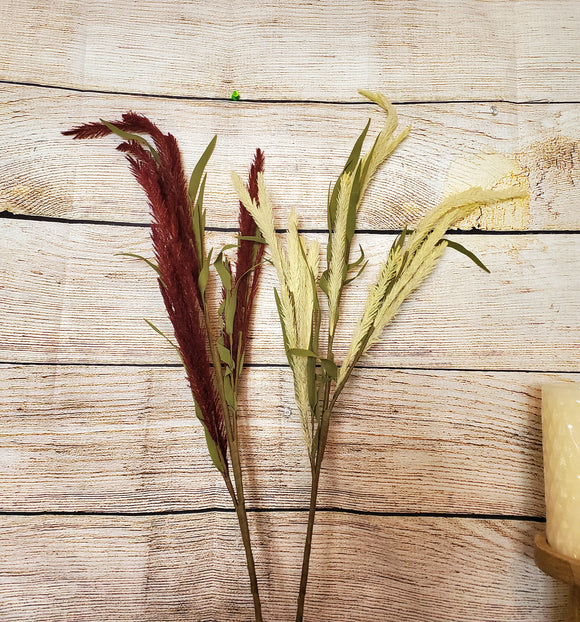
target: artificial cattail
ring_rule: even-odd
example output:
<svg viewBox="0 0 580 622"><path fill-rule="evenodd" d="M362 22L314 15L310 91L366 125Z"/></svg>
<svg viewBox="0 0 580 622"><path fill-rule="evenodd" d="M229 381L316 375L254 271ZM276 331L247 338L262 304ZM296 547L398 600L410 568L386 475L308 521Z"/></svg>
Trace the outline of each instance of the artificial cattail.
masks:
<svg viewBox="0 0 580 622"><path fill-rule="evenodd" d="M233 327L233 331L230 348L232 355L236 357L245 351L253 305L257 290L265 246L265 244L247 238L255 238L259 233L257 225L249 212L240 200L239 205L239 223L240 237L235 264L235 271L234 286L237 290L236 308ZM258 148L250 169L247 187L250 197L259 204L258 191L258 175L264 172L264 153Z"/></svg>
<svg viewBox="0 0 580 622"><path fill-rule="evenodd" d="M199 282L201 268L200 259L201 240L194 230L192 214L194 207L189 196L180 152L175 138L170 134L164 134L147 117L130 112L123 115L121 121L86 124L62 133L78 138L98 138L114 133L126 140L117 148L125 154L133 174L146 193L152 216L151 235L158 268L159 285L168 314L173 326L179 350L196 405L196 409L212 441L219 450L223 468L227 468L227 442L222 411L214 373L210 360L208 331L204 321L203 296ZM139 134L148 134L153 140L153 146Z"/></svg>

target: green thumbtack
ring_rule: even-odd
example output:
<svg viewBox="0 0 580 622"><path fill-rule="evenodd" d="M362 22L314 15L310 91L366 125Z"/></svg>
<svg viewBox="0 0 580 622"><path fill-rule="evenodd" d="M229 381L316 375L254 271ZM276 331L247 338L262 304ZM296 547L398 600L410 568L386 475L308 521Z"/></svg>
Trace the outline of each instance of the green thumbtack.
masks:
<svg viewBox="0 0 580 622"><path fill-rule="evenodd" d="M240 95L238 91L236 90L235 89L232 93L231 98L233 101L239 101L240 99Z"/></svg>

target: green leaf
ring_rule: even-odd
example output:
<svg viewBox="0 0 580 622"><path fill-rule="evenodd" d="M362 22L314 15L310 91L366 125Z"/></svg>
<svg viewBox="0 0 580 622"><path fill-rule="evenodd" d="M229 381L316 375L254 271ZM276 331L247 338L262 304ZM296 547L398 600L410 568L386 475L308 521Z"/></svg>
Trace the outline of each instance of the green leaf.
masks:
<svg viewBox="0 0 580 622"><path fill-rule="evenodd" d="M225 470L225 466L222 462L220 458L220 454L216 445L214 441L211 437L207 428L204 423L203 427L205 434L206 443L210 457L214 465L222 474Z"/></svg>
<svg viewBox="0 0 580 622"><path fill-rule="evenodd" d="M260 244L266 244L266 243L265 239L261 236L243 236L239 235L240 236L237 236L238 240L243 241L249 241Z"/></svg>
<svg viewBox="0 0 580 622"><path fill-rule="evenodd" d="M242 340L240 337L239 341L238 356L236 364L236 372L239 379L244 366L245 355L245 352L241 351L241 344Z"/></svg>
<svg viewBox="0 0 580 622"><path fill-rule="evenodd" d="M143 320L156 332L160 335L176 350L180 357L182 363L185 367L185 363L180 350L178 346L168 337L157 327L153 323L146 319Z"/></svg>
<svg viewBox="0 0 580 622"><path fill-rule="evenodd" d="M189 181L188 194L190 205L194 204L198 190L203 174L203 172L214 150L217 139L217 135L212 138L212 139L195 166Z"/></svg>
<svg viewBox="0 0 580 622"><path fill-rule="evenodd" d="M234 322L237 304L237 289L235 288L226 294L224 313L225 327L227 333L232 337L234 328Z"/></svg>
<svg viewBox="0 0 580 622"><path fill-rule="evenodd" d="M319 285L320 289L326 294L327 298L329 294L328 287L329 289L328 274L328 270L325 270L322 274L319 279Z"/></svg>
<svg viewBox="0 0 580 622"><path fill-rule="evenodd" d="M318 382L319 378L316 366L316 358L309 356L307 363L309 402L313 415L318 408L320 383ZM313 312L312 330L310 340L310 352L318 352L319 337L321 321L321 315L320 308L318 305Z"/></svg>
<svg viewBox="0 0 580 622"><path fill-rule="evenodd" d="M197 199L195 203L191 203L189 207L193 233L194 235L194 244L197 254L199 263L203 263L204 247L205 221L205 212L203 209L203 199L206 180L208 176L204 176Z"/></svg>
<svg viewBox="0 0 580 622"><path fill-rule="evenodd" d="M227 365L231 370L235 370L235 364L230 351L224 344L218 341L216 344L221 361Z"/></svg>
<svg viewBox="0 0 580 622"><path fill-rule="evenodd" d="M274 295L282 332L284 345L286 354L289 361L290 362L289 344L284 322L284 318L281 301L278 292L274 287Z"/></svg>
<svg viewBox="0 0 580 622"><path fill-rule="evenodd" d="M368 264L368 259L361 267L355 275L348 279L343 282L345 286L350 284L351 283L360 276Z"/></svg>
<svg viewBox="0 0 580 622"><path fill-rule="evenodd" d="M369 129L371 120L369 119L366 126L357 139L354 145L350 155L344 168L343 172L351 172L358 165L362 148L363 143Z"/></svg>
<svg viewBox="0 0 580 622"><path fill-rule="evenodd" d="M127 132L120 129L113 124L104 120L105 119L100 119L100 122L107 127L110 131L118 136L124 140L137 142L147 147L158 165L160 164L160 158L158 153L152 145L143 137L137 134Z"/></svg>
<svg viewBox="0 0 580 622"><path fill-rule="evenodd" d="M329 235L329 243L330 239L331 233L334 228L335 219L336 215L336 199L333 207L332 205L333 187L332 182L329 182L328 194L327 199L327 223Z"/></svg>
<svg viewBox="0 0 580 622"><path fill-rule="evenodd" d="M228 266L223 260L223 249L221 250L213 264L217 271L219 275L223 285L226 291L231 291L232 287L232 276L230 270Z"/></svg>
<svg viewBox="0 0 580 622"><path fill-rule="evenodd" d="M346 227L347 253L347 259L348 257L350 243L353 237L356 228L357 208L359 202L361 190L361 165L359 162L354 177L349 202Z"/></svg>
<svg viewBox="0 0 580 622"><path fill-rule="evenodd" d="M223 386L224 390L224 394L226 401L227 405L235 411L237 408L237 403L235 394L231 380L231 376L228 375L224 377L224 382Z"/></svg>
<svg viewBox="0 0 580 622"><path fill-rule="evenodd" d="M365 256L364 251L361 245L359 244L360 255L358 259L354 262L348 264L348 269L350 272L350 270L355 268L363 262Z"/></svg>
<svg viewBox="0 0 580 622"><path fill-rule="evenodd" d="M337 380L338 376L338 367L334 362L329 359L320 359L321 365L327 375L331 377L332 379Z"/></svg>
<svg viewBox="0 0 580 622"><path fill-rule="evenodd" d="M367 183L368 179L368 171L372 158L372 156L375 150L381 134L379 133L377 136L373 145L365 157L365 162L361 174L361 181L363 185Z"/></svg>
<svg viewBox="0 0 580 622"><path fill-rule="evenodd" d="M115 255L130 257L138 259L144 262L155 271L161 280L161 276L159 268L155 263L148 259L140 255L133 253L127 253L118 253Z"/></svg>
<svg viewBox="0 0 580 622"><path fill-rule="evenodd" d="M452 241L446 238L439 241L439 243L444 243L451 248L461 253L471 259L475 264L486 272L490 274L490 271L485 265L475 254L464 247L464 246L457 242Z"/></svg>
<svg viewBox="0 0 580 622"><path fill-rule="evenodd" d="M209 279L209 268L211 261L211 256L213 251L213 247L209 252L207 256L204 260L201 267L200 272L198 279L198 282L202 297L204 296L205 292Z"/></svg>
<svg viewBox="0 0 580 622"><path fill-rule="evenodd" d="M316 358L308 358L307 365L307 386L309 406L313 412L316 408L318 399L318 395L316 383Z"/></svg>
<svg viewBox="0 0 580 622"><path fill-rule="evenodd" d="M296 348L292 348L288 350L289 354L293 356L304 357L312 357L316 358L319 356L314 352L313 351L306 349Z"/></svg>
<svg viewBox="0 0 580 622"><path fill-rule="evenodd" d="M340 191L342 172L333 187L327 207L327 216L329 235L335 228L337 207L339 191ZM330 250L327 253L328 256L330 254Z"/></svg>

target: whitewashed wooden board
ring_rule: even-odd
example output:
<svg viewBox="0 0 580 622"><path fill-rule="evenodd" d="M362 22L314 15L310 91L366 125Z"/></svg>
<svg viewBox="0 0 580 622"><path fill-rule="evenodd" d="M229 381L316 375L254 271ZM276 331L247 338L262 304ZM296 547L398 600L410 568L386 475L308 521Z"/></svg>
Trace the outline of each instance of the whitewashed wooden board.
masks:
<svg viewBox="0 0 580 622"><path fill-rule="evenodd" d="M78 142L60 135L65 128L132 109L147 114L179 139L188 171L215 132L220 138L209 168L207 203L212 244L228 242L236 225L237 204L228 175L232 169L244 174L256 146L266 150L266 176L280 223L293 205L308 235L322 238L327 191L369 116L375 133L383 122L381 113L357 94L357 87L379 90L396 102L402 126L411 123L414 131L375 178L361 210L358 239L372 260L365 274L346 297L337 348L341 357L368 287L398 228L415 222L451 186L471 181L473 158L489 153L506 156L511 181L529 189L530 198L487 210L458 225L479 232L452 234L481 257L493 271L488 276L451 251L366 359L336 412L323 476L306 619L310 622L392 620L561 622L565 614L565 590L534 567L532 537L544 526L539 387L547 378L577 378L580 368L579 162L580 112L580 4L574 0L478 0L279 2L57 0L45 3L0 3L0 380L0 621L248 621L252 616L239 535L221 482L209 465L183 374L172 350L143 323L144 316L171 332L153 274L140 262L114 255L126 251L151 255L146 202L111 139ZM308 473L271 291L276 279L266 268L251 338L253 353L242 397L249 501L266 621L292 620L306 516ZM241 92L241 102L228 101L234 88Z"/></svg>
<svg viewBox="0 0 580 622"><path fill-rule="evenodd" d="M519 372L402 371L374 369L359 372L339 403L333 422L320 495L321 507L380 512L427 512L542 517L544 512L539 401L539 386L553 375ZM3 434L0 440L0 510L49 511L55 507L68 511L173 511L231 507L223 482L207 457L201 426L194 417L189 390L182 370L153 367L6 365L0 366L0 408L3 413ZM241 428L245 463L251 473L245 494L251 507L305 508L308 500L308 463L298 417L293 404L293 389L289 369L251 368L247 373L241 399Z"/></svg>
<svg viewBox="0 0 580 622"><path fill-rule="evenodd" d="M580 8L576 0L491 0L431 0L427 2L342 0L320 3L299 0L283 3L274 0L233 2L226 0L203 2L148 0L137 4L131 0L57 0L47 5L25 0L16 9L10 4L2 6L0 76L9 81L107 91L194 97L228 98L235 88L247 99L358 101L357 87L380 88L397 101L498 100L577 101L580 72L577 31Z"/></svg>
<svg viewBox="0 0 580 622"><path fill-rule="evenodd" d="M488 275L459 253L448 251L429 281L407 303L382 340L363 358L362 365L483 369L526 369L546 371L574 371L579 351L578 319L580 315L580 255L575 252L576 237L572 234L479 235L453 236L472 250L488 265L492 273ZM92 363L178 363L174 350L142 320L149 319L170 335L171 330L157 286L155 274L143 262L117 255L123 251L152 256L147 228L9 220L4 222L5 240L4 257L0 269L3 287L0 291L0 333L4 362ZM286 362L273 294L276 278L271 267L265 267L256 303L257 311L251 332L252 347L248 360L255 363L282 364ZM367 233L358 238L371 262L359 280L347 290L343 308L344 322L335 339L337 357L343 357L365 296L395 236ZM230 239L224 234L210 234L208 244L217 248Z"/></svg>
<svg viewBox="0 0 580 622"><path fill-rule="evenodd" d="M118 138L76 141L61 135L62 130L104 117L113 121L129 109L146 114L176 136L183 151L186 170L190 171L213 135L218 133L218 144L209 165L206 198L209 227L237 227L237 200L229 177L232 169L244 176L257 146L266 153L266 179L280 220L295 206L303 229L325 229L328 185L337 178L357 137L370 117L372 137L382 128L385 116L372 105L289 104L191 101L157 98L68 93L60 90L0 85L0 93L9 103L0 109L0 146L4 155L0 162L0 209L20 214L93 221L149 223L146 199L116 149ZM478 183L476 157L498 153L506 158L511 181L530 191L529 200L506 203L462 223L461 227L497 230L576 230L580 229L580 179L577 144L580 138L580 104L517 105L506 103L464 103L397 106L401 129L411 124L411 134L382 168L369 189L359 213L358 226L360 230L399 229L407 224L414 225L425 211L439 202L447 184Z"/></svg>
<svg viewBox="0 0 580 622"><path fill-rule="evenodd" d="M233 513L210 513L156 516L3 516L0 522L0 538L3 543L0 570L4 580L0 611L1 619L16 622L43 619L128 622L194 620L252 620L252 614L241 546ZM321 512L317 521L307 619L334 622L379 620L389 622L408 620L495 622L557 622L562 619L564 590L534 567L532 541L540 526L532 521L481 520L454 518L364 516ZM302 512L250 514L262 589L265 619L287 622L294 619L294 597L299 579L299 556L305 516Z"/></svg>

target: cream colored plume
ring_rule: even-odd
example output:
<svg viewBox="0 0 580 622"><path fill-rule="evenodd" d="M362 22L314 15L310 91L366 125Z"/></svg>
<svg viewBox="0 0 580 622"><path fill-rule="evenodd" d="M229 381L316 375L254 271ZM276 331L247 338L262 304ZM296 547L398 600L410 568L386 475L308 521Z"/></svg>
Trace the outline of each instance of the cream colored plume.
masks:
<svg viewBox="0 0 580 622"><path fill-rule="evenodd" d="M339 385L356 361L378 340L385 328L395 315L406 298L419 286L435 267L447 244L443 237L448 229L480 206L525 196L525 192L511 188L494 190L477 188L471 189L446 197L439 206L427 214L419 223L415 231L409 235L404 246L394 246L369 293L363 314L356 327L349 350L339 371Z"/></svg>
<svg viewBox="0 0 580 622"><path fill-rule="evenodd" d="M308 247L298 232L298 221L293 209L288 220L287 249L282 248L275 230L272 204L266 191L262 174L258 174L258 203L252 200L242 180L232 172L233 183L240 200L251 215L259 228L268 246L272 262L276 270L280 286L279 297L280 302L279 311L285 337L287 350L297 349L310 351L312 337L316 293L314 284L318 275L319 263L319 248L317 240ZM297 356L287 352L294 378L295 398L300 414L306 444L310 450L313 436L313 421L308 392L308 357Z"/></svg>
<svg viewBox="0 0 580 622"><path fill-rule="evenodd" d="M351 240L347 238L347 225L349 209L354 180L354 172L344 171L340 177L340 185L337 200L334 229L331 233L332 237L332 250L329 261L328 270L329 329L332 338L338 321L339 305L342 289L347 277L347 268ZM399 135L393 135L398 125L398 116L392 104L381 94L363 90L359 90L360 94L381 107L387 115L385 125L376 138L372 148L360 159L360 190L355 209L358 212L367 187L379 167L392 153L408 134L411 126L406 127Z"/></svg>

